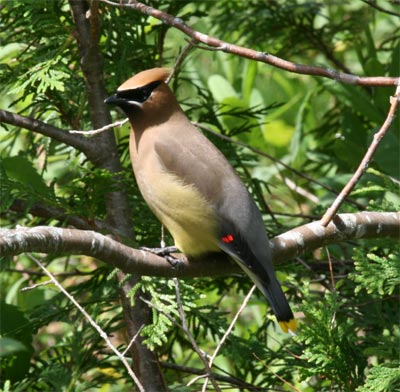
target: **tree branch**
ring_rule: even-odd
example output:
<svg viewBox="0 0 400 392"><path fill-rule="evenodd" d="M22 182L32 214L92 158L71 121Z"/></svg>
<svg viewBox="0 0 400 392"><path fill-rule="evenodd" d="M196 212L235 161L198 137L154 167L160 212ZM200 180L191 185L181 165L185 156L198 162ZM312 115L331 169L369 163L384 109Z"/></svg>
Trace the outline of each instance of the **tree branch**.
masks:
<svg viewBox="0 0 400 392"><path fill-rule="evenodd" d="M93 127L99 128L111 123L111 116L104 102L106 95L103 76L103 60L98 45L98 17L95 2L91 3L91 9L86 9L87 3L83 0L69 0L71 10L75 24L75 36L79 47L81 59L81 65L86 85L89 109L91 119ZM97 167L106 169L115 174L114 178L118 190L109 192L105 195L105 200L107 212L107 219L111 225L119 228L123 232L125 237L131 237L132 228L131 216L127 194L118 187L119 179L118 175L122 170L114 135L110 132L104 132L95 136L88 144L85 153L89 160Z"/></svg>
<svg viewBox="0 0 400 392"><path fill-rule="evenodd" d="M120 292L120 296L123 310L127 334L131 341L136 336L134 342L129 349L132 356L134 369L135 373L139 378L144 386L146 391L157 391L161 392L167 390L166 383L156 353L150 350L144 342L146 338L139 333L144 326L152 324L152 312L144 302L139 299L141 295L148 295L140 290L136 292L134 301L135 303L134 308L131 304L129 294L140 278L136 274L127 279L125 274L121 270L117 274L119 282L123 282Z"/></svg>
<svg viewBox="0 0 400 392"><path fill-rule="evenodd" d="M215 391L220 392L222 391L212 375L210 366L208 360L208 355L203 351L199 347L193 335L188 327L182 301L181 298L179 280L174 277L174 282L175 286L176 296L178 311L180 318L183 330L188 339L191 344L193 349L197 354L204 365L205 375L211 382ZM192 383L190 382L187 384L189 385Z"/></svg>
<svg viewBox="0 0 400 392"><path fill-rule="evenodd" d="M81 313L91 325L98 333L101 338L103 338L106 343L111 350L119 359L123 363L133 381L134 381L140 392L145 392L145 391L138 378L130 367L128 362L124 355L119 352L111 342L109 337L79 303L75 299L72 295L68 293L68 292L47 269L41 262L40 260L36 258L29 254L30 259L34 261L45 273L49 277L51 281L68 299Z"/></svg>
<svg viewBox="0 0 400 392"><path fill-rule="evenodd" d="M242 390L251 391L255 391L259 392L263 391L265 392L265 388L255 386L242 380L237 378L230 375L223 375L216 373L212 373L213 377L218 381L223 382L236 386ZM173 363L162 362L161 365L163 368L174 370L181 373L183 372L186 373L200 376L204 374L204 370L196 368L180 365Z"/></svg>
<svg viewBox="0 0 400 392"><path fill-rule="evenodd" d="M211 369L216 358L222 346L225 342L229 335L232 331L239 317L243 311L247 306L250 299L256 287L254 284L246 296L227 329L218 343L218 344L209 360L209 365L210 373L211 375ZM208 375L203 385L202 392L206 392L208 381Z"/></svg>
<svg viewBox="0 0 400 392"><path fill-rule="evenodd" d="M81 62L81 66L86 85L88 101L90 111L91 121L94 127L100 127L110 123L111 119L109 112L103 101L106 97L103 76L103 59L98 47L98 40L99 36L98 25L98 15L97 10L86 9L87 5L85 1L81 0L70 0L69 2L76 29L74 35L77 41L80 52ZM95 7L96 0L90 6Z"/></svg>
<svg viewBox="0 0 400 392"><path fill-rule="evenodd" d="M251 146L239 140L236 140L230 137L214 131L212 129L197 122L192 122L192 124L201 129L221 139L229 142L243 147L251 151L260 156L264 157L286 169L297 176L317 185L326 190L337 195L340 193L330 186L303 173L287 164L282 160L275 157L274 156L254 147ZM361 204L356 201L349 199L345 199L348 203L353 205L360 209L366 208Z"/></svg>
<svg viewBox="0 0 400 392"><path fill-rule="evenodd" d="M68 0L75 24L75 35L79 48L81 60L81 65L86 85L90 115L93 127L98 128L111 123L110 113L104 102L106 95L104 80L103 60L98 43L100 35L99 29L98 0L87 1L83 0ZM115 190L105 193L105 202L108 222L122 232L126 238L132 238L132 217L127 193L122 184L120 173L122 169L114 134L110 132L103 132L91 139L90 148L85 152L88 157L97 167L109 170L113 175ZM142 339L137 339L131 347L132 356L139 359L133 363L135 373L139 378L145 390L153 390L162 391L166 390L162 373L158 365L157 355L142 344ZM137 274L119 290L125 319L129 325L127 330L130 342L143 325L141 320L150 319L151 315L149 310L137 305L132 307L125 292L141 278ZM124 281L123 273L119 272L117 277L120 281Z"/></svg>
<svg viewBox="0 0 400 392"><path fill-rule="evenodd" d="M145 251L133 249L99 233L74 229L65 229L53 227L40 226L32 228L21 227L16 229L0 229L0 255L5 256L11 256L26 252L35 252L59 254L82 254L97 258L125 272L140 275L171 277L193 277L218 276L241 272L240 268L234 263L230 262L228 257L223 254L213 254L197 259L188 259L181 255L183 268L174 270L167 261L161 257ZM271 241L273 259L275 263L280 263L296 257L306 252L312 251L323 246L350 240L381 238L387 237L396 239L400 239L400 212L385 213L371 212L363 212L352 214L341 214L336 216L327 227L323 227L320 221L309 223L291 230L278 236Z"/></svg>
<svg viewBox="0 0 400 392"><path fill-rule="evenodd" d="M194 42L198 42L220 51L236 55L253 60L269 64L273 66L293 73L320 76L349 84L369 86L391 86L396 85L400 82L400 77L386 77L380 76L362 77L352 74L341 72L333 69L294 63L280 58L266 52L262 52L226 42L195 30L189 27L182 19L134 0L129 0L129 4L121 0L117 3L110 0L99 0L105 3L118 7L122 7L131 8L145 14L160 20L164 23L174 27L190 37Z"/></svg>
<svg viewBox="0 0 400 392"><path fill-rule="evenodd" d="M391 105L387 116L384 122L378 131L374 135L372 142L352 177L345 186L329 208L327 210L321 220L322 225L325 226L329 223L340 207L356 185L368 167L372 158L376 151L380 142L383 138L393 122L400 100L400 83L397 88L394 96L390 98Z"/></svg>
<svg viewBox="0 0 400 392"><path fill-rule="evenodd" d="M397 13L393 11L386 9L378 5L375 1L367 0L361 0L365 3L378 10L379 11L386 13L390 15L400 17L400 13Z"/></svg>
<svg viewBox="0 0 400 392"><path fill-rule="evenodd" d="M23 116L4 110L0 110L0 122L16 126L50 137L58 141L74 147L80 151L85 152L91 142L81 135L70 134L69 132L57 127L55 127L39 120Z"/></svg>

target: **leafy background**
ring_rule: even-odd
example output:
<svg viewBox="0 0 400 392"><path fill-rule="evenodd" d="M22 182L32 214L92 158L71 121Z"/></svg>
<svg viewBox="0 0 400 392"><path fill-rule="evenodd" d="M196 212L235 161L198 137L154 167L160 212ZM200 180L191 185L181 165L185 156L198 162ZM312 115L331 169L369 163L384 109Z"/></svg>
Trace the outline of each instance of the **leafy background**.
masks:
<svg viewBox="0 0 400 392"><path fill-rule="evenodd" d="M393 88L352 86L327 79L297 75L234 56L192 48L171 85L191 120L267 153L290 166L291 170L253 151L206 133L237 169L263 212L268 232L272 236L319 217L336 197L327 187L339 190L346 184L387 113ZM247 385L229 390L374 391L400 390L399 349L399 255L397 243L382 240L351 242L328 247L279 266L278 276L302 324L296 337L285 336L277 329L269 308L259 293L254 295L217 358L215 372L242 380ZM364 1L325 2L292 0L278 1L157 1L149 4L181 18L192 28L234 43L274 54L298 63L319 65L363 75L395 76L400 74L399 14L394 1L381 2L393 14L379 11ZM21 293L21 288L45 281L27 256L22 255L1 261L0 387L4 390L123 391L132 389L127 374L99 337L71 304L49 284ZM64 129L92 129L73 21L67 1L4 2L0 9L0 69L1 107ZM24 129L4 124L0 126L1 226L63 225L56 217L31 213L30 207L38 203L90 220L105 218L104 194L113 184L107 171L95 168L79 151L65 144ZM156 19L99 2L99 45L103 58L104 78L109 93L135 72L158 65L172 66L186 43L184 36ZM179 323L174 286L170 280L145 277L132 289L132 297L140 289L151 296L153 323L142 330L148 345L159 353L168 386L173 391L200 390L201 382L185 386L194 376L180 367L203 368L189 341L173 321ZM117 294L118 284L110 267L88 257L47 255L44 260L52 273L67 273L58 277L121 349L126 345L122 313ZM247 278L234 276L215 279L190 279L181 282L182 296L189 326L200 348L211 354L251 286ZM400 130L398 117L380 146L372 164L350 198L367 209L379 211L399 210L399 144ZM129 196L137 246L158 246L161 227L144 204L134 180L127 151L129 130L126 126L115 131L123 169L123 185ZM357 204L346 203L341 212L356 212ZM334 269L333 282L329 273L329 259ZM291 184L303 189L300 194Z"/></svg>

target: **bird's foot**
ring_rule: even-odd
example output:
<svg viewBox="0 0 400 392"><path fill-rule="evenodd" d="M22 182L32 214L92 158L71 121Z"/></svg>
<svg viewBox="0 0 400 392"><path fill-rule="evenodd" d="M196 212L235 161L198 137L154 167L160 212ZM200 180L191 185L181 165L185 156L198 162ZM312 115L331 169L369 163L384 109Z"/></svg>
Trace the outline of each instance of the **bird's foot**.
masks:
<svg viewBox="0 0 400 392"><path fill-rule="evenodd" d="M167 246L169 247L155 248L142 247L139 249L144 250L162 257L174 268L179 270L179 269L183 268L184 262L180 259L170 254L173 252L177 252L178 248L174 246Z"/></svg>
<svg viewBox="0 0 400 392"><path fill-rule="evenodd" d="M173 252L178 252L178 248L175 246L169 246L165 247L154 248L144 247L140 247L141 250L144 250L157 255L160 256L164 256L168 255Z"/></svg>

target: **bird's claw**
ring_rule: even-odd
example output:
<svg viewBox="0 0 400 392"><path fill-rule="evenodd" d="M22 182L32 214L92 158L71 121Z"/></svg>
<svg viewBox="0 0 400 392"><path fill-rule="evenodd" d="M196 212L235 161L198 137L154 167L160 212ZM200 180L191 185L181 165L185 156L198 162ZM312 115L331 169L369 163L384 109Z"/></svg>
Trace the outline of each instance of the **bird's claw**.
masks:
<svg viewBox="0 0 400 392"><path fill-rule="evenodd" d="M162 257L168 255L173 252L177 252L178 251L177 247L173 246L169 246L167 247L154 248L144 247L140 247L140 249L157 255Z"/></svg>
<svg viewBox="0 0 400 392"><path fill-rule="evenodd" d="M175 269L179 270L183 268L184 264L183 260L171 255L172 252L176 252L179 250L174 246L167 246L169 247L157 248L140 247L140 249L157 255L162 257Z"/></svg>
<svg viewBox="0 0 400 392"><path fill-rule="evenodd" d="M182 259L175 257L171 255L164 255L164 257L173 268L177 270L182 270L184 266L184 262Z"/></svg>

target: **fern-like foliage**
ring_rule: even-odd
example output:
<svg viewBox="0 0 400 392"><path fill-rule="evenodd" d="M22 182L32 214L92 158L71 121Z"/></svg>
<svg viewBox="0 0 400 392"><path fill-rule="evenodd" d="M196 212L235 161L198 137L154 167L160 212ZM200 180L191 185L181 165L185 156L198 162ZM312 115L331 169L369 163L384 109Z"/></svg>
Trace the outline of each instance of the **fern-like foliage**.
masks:
<svg viewBox="0 0 400 392"><path fill-rule="evenodd" d="M376 293L382 296L385 295L392 295L396 289L400 286L400 266L399 262L400 258L400 254L398 251L384 255L379 255L380 249L376 247L371 249L363 246L363 247L354 249L355 271L348 276L355 281L358 285L355 290L357 292L364 289L369 293Z"/></svg>
<svg viewBox="0 0 400 392"><path fill-rule="evenodd" d="M361 354L362 348L356 344L357 340L355 322L346 309L346 302L337 293L327 292L322 300L312 296L301 305L306 317L307 323L303 325L298 337L298 342L304 345L302 357L306 365L301 371L302 377L307 377L326 374L337 390L343 391L350 390L361 383L363 371L367 364Z"/></svg>
<svg viewBox="0 0 400 392"><path fill-rule="evenodd" d="M396 392L400 390L400 362L391 364L385 364L374 366L370 371L364 385L356 389L357 392Z"/></svg>
<svg viewBox="0 0 400 392"><path fill-rule="evenodd" d="M62 92L65 91L65 84L67 83L70 76L67 72L57 69L57 63L62 61L62 56L56 56L56 57L40 63L38 63L18 79L14 87L9 92L9 94L27 94L27 92L34 92L38 94L44 94L48 90L54 90Z"/></svg>
<svg viewBox="0 0 400 392"><path fill-rule="evenodd" d="M143 297L138 299L149 298L149 302L152 309L152 323L144 327L141 334L146 337L145 342L152 350L165 344L168 340L168 333L174 328L179 328L182 324L179 313L175 284L172 279L142 277L140 281L131 289L128 295L133 305L135 296L139 290ZM196 302L203 296L191 286L182 281L180 284L180 295L184 312L189 312L198 306Z"/></svg>

